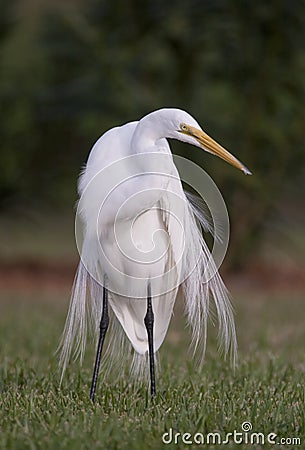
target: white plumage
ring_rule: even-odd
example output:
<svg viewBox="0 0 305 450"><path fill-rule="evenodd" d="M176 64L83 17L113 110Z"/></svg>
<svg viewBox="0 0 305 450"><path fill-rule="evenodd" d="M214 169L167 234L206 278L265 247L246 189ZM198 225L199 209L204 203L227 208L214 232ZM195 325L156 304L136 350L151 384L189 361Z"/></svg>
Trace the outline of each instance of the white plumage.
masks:
<svg viewBox="0 0 305 450"><path fill-rule="evenodd" d="M154 317L154 350L158 351L166 335L178 293L184 298L187 319L192 331L194 348L199 350L200 360L204 357L210 297L213 301L218 319L220 346L235 359L236 339L232 309L227 291L211 258L210 252L202 236L202 227L209 230L209 224L183 191L179 175L173 161L167 138L175 138L189 143L221 157L246 173L250 173L246 167L203 132L197 122L186 112L176 109L162 109L149 114L140 120L109 130L94 145L79 180L78 224L82 226L80 241L81 260L75 278L68 315L60 346L60 362L63 373L71 356L83 358L88 330L97 338L102 308L103 277L106 272L108 278L109 304L112 311L108 345L104 357L109 366L133 354L132 370L138 373L143 369L144 354L148 351L147 331L144 324L146 308L147 284L151 282L152 302Z"/></svg>

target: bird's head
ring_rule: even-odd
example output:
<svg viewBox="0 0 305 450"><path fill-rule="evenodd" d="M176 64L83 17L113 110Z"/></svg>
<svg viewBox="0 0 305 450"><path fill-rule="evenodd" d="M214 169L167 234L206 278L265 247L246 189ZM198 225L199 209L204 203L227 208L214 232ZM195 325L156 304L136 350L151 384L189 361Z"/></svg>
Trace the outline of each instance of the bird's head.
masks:
<svg viewBox="0 0 305 450"><path fill-rule="evenodd" d="M202 129L193 117L184 111L177 109L165 109L159 110L158 119L162 121L167 130L165 137L172 138L194 145L208 152L221 158L235 167L241 170L244 174L251 175L251 173L248 168L212 138L206 133Z"/></svg>

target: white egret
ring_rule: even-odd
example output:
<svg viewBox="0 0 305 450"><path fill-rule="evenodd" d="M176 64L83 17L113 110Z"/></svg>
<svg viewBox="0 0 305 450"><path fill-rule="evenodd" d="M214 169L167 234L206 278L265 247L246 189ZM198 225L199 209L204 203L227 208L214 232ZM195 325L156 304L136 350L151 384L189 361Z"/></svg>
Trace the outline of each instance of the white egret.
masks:
<svg viewBox="0 0 305 450"><path fill-rule="evenodd" d="M71 355L83 357L88 327L96 335L100 326L100 331L90 397L94 401L99 368L104 341L109 322L108 305L113 314L111 318L113 332L106 350L110 358L120 359L126 355L126 341L129 346L129 354L133 347L133 370L141 371L148 352L152 395L156 393L155 380L154 353L159 349L165 337L178 293L184 297L188 321L192 329L194 346L201 344L202 355L205 349L207 319L209 310L209 297L213 298L218 318L219 334L225 353L231 352L234 358L236 347L236 339L233 313L227 291L214 264L207 246L203 238L200 223L206 227L205 219L191 204L183 189L167 140L173 138L196 146L223 159L245 173L251 174L245 166L204 132L192 116L180 109L161 109L148 114L140 120L114 128L103 134L93 147L79 181L79 215L84 226L81 250L81 259L75 278L68 315L60 346L60 362L63 374Z"/></svg>

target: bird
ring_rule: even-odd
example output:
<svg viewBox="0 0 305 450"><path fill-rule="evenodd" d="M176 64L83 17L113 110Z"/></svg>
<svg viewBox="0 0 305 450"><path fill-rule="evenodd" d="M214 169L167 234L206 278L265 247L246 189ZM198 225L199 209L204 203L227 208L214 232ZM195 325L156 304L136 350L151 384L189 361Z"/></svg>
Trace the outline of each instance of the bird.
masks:
<svg viewBox="0 0 305 450"><path fill-rule="evenodd" d="M162 108L148 114L137 121L133 121L106 131L94 144L79 177L76 229L80 259L73 285L68 313L59 346L59 362L61 369L61 380L72 356L83 360L88 331L95 337L97 348L89 399L94 403L101 360L107 361L110 366L116 361L120 367L124 357L131 357L130 368L137 376L149 371L151 397L156 396L156 356L166 336L176 300L181 297L184 302L187 319L192 331L192 344L204 358L208 318L210 314L210 299L212 299L218 319L220 347L235 360L237 346L234 315L230 297L203 236L203 230L210 231L208 220L190 194L185 191L170 148L168 140L175 139L192 145L221 158L247 175L252 175L248 168L207 134L190 114L178 108ZM110 332L107 349L103 351L106 334L110 324Z"/></svg>

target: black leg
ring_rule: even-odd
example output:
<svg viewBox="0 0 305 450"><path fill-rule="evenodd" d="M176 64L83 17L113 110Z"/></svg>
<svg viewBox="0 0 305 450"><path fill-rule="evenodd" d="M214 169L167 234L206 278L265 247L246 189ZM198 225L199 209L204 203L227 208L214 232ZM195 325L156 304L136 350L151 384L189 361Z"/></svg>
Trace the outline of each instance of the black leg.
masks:
<svg viewBox="0 0 305 450"><path fill-rule="evenodd" d="M107 329L109 324L108 305L108 291L106 285L106 275L104 279L103 294L103 303L102 314L100 324L100 334L98 344L96 357L93 375L90 393L90 398L93 403L94 401L96 388L99 371L101 356L105 337Z"/></svg>
<svg viewBox="0 0 305 450"><path fill-rule="evenodd" d="M149 354L150 373L151 385L151 395L154 396L156 395L155 372L154 361L154 353L153 332L154 316L152 307L151 294L151 286L149 282L147 292L147 311L145 316L144 321L147 331L148 338Z"/></svg>

